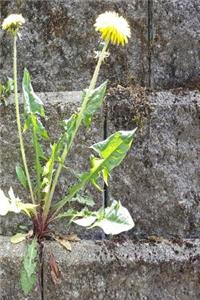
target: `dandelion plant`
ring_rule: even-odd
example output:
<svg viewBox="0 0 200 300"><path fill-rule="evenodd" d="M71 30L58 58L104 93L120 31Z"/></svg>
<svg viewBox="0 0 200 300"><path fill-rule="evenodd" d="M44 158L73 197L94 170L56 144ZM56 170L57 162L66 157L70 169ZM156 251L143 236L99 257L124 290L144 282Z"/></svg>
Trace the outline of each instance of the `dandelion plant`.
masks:
<svg viewBox="0 0 200 300"><path fill-rule="evenodd" d="M22 85L24 105L23 120L22 124L19 108L17 77L17 42L20 30L25 23L23 16L15 14L9 16L3 21L2 28L10 33L13 38L13 71L16 118L21 155L21 164L17 164L16 173L21 185L29 191L29 196L24 200L18 198L11 187L7 195L0 189L0 214L5 215L9 212L24 213L33 221L33 229L31 234L19 234L11 239L15 242L21 241L28 236L33 238L24 260L21 278L22 286L25 293L29 292L35 283L36 241L40 242L46 237L50 235L49 224L61 218L67 224L74 223L87 228L100 227L107 234L118 234L133 228L134 223L127 209L123 207L119 199L114 200L110 207L104 208L94 211L90 208L95 202L87 197L83 197L81 192L89 183L101 191L99 179L103 178L104 184L109 185L110 172L122 162L131 146L136 129L128 131L117 131L106 139L91 146L90 168L79 175L76 183L68 188L66 195L58 200L55 190L67 158L72 148L77 133L81 126L91 127L93 117L102 105L105 98L107 87L107 80L97 87L97 81L101 66L105 59L109 56L108 49L111 44L121 46L127 44L131 34L129 25L125 19L114 12L106 12L96 17L95 30L100 33L100 37L103 44L102 50L98 54L98 61L88 88L83 91L80 110L67 119L63 120L63 132L54 143L50 145L50 153L43 148L43 140L48 141L48 133L42 122L45 115L45 111L43 103L35 93L31 84L31 77L29 71L25 69L23 75ZM35 179L30 176L24 144L24 136L27 131L31 132L35 154L34 165ZM84 206L80 211L72 209L70 205L75 200ZM27 268L27 260L31 266Z"/></svg>

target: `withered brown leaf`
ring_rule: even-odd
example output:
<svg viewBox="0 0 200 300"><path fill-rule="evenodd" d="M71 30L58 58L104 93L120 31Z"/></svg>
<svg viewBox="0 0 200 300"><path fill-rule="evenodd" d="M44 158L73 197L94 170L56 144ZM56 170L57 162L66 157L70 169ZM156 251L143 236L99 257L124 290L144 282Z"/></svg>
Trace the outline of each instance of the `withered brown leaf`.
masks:
<svg viewBox="0 0 200 300"><path fill-rule="evenodd" d="M57 285L61 283L61 273L59 269L59 267L53 254L51 254L49 260L50 272L52 280L55 285Z"/></svg>

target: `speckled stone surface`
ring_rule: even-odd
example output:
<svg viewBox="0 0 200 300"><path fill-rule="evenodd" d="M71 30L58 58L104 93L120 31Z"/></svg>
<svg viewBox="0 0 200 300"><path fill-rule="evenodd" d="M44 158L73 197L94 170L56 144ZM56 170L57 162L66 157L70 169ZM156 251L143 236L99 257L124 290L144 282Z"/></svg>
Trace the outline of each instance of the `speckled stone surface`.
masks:
<svg viewBox="0 0 200 300"><path fill-rule="evenodd" d="M110 185L110 197L121 201L130 211L136 224L135 229L131 230L130 235L147 235L156 234L164 236L169 236L200 237L200 172L199 168L200 164L200 93L197 91L175 90L146 94L147 99L141 100L141 94L138 94L137 90L120 88L115 89L108 100L108 110L107 117L108 135L120 129L132 129L135 125L135 107L139 105L138 111L145 111L145 105L151 106L151 111L147 117L143 120L143 124L136 133L135 142L125 160L117 169L113 170Z"/></svg>
<svg viewBox="0 0 200 300"><path fill-rule="evenodd" d="M146 112L146 117L136 135L135 141L124 162L112 172L109 188L110 197L121 201L129 210L135 222L135 228L130 231L130 236L147 236L153 234L165 236L200 237L200 189L199 185L200 179L199 167L200 163L200 124L199 120L200 106L200 94L196 91L176 90L156 93L138 92L132 88L125 89L121 87L109 92L107 99L107 134L111 134L117 130L132 129L135 125L134 120L137 106L140 114L150 106L151 110ZM13 107L9 106L2 108L1 139L1 186L6 192L11 184L19 195L26 196L20 189L15 173L15 165L18 160L18 145ZM77 107L80 94L76 93L48 93L40 95L42 99L46 99L47 113L49 118L46 122L51 134L52 140L58 136L60 120ZM103 117L99 114L89 132L82 127L79 133L80 140L72 152L69 161L74 164L77 170L87 170L88 159L91 152L88 148L93 142L102 140L103 132ZM1 233L7 235L15 233L17 223L25 221L17 216L10 215L1 219ZM69 173L64 172L56 195L57 200L69 184L74 180ZM102 204L102 194L91 188L87 191L94 196L97 206ZM62 232L66 231L65 223L61 223L54 228ZM89 230L83 234L88 237L94 234ZM79 227L77 226L72 231L79 231Z"/></svg>
<svg viewBox="0 0 200 300"><path fill-rule="evenodd" d="M187 87L196 87L200 88L200 21L199 17L200 13L200 2L195 0L152 0L152 28L151 51L151 71L152 87L157 89L166 88L173 88L178 86Z"/></svg>
<svg viewBox="0 0 200 300"><path fill-rule="evenodd" d="M28 68L33 76L33 83L35 90L42 92L47 91L83 90L88 84L92 75L96 63L95 52L100 42L99 35L95 30L93 26L97 16L107 10L116 11L125 16L130 24L132 35L129 45L125 47L111 47L110 52L110 57L102 69L100 80L109 78L111 83L115 84L119 83L127 85L133 81L145 84L147 77L147 0L142 0L138 1L134 0L48 0L1 0L1 19L14 12L22 13L26 20L26 23L21 33L21 40L18 41L18 56L19 78L20 79L24 67ZM12 46L11 39L0 29L0 80L6 76L12 76Z"/></svg>
<svg viewBox="0 0 200 300"><path fill-rule="evenodd" d="M42 300L41 293L40 285L39 284L39 280L37 280L37 283L30 295L24 295L20 285L20 273L22 260L26 250L25 243L16 244L16 245L11 244L9 237L4 237L0 236L0 294L0 299L3 300Z"/></svg>
<svg viewBox="0 0 200 300"><path fill-rule="evenodd" d="M199 282L200 272L199 266L200 260L200 247L199 240L179 242L171 242L166 239L159 243L154 243L146 241L140 242L128 241L124 242L104 241L105 242L82 241L73 245L72 252L65 252L62 247L54 243L46 244L44 248L44 300L53 300L57 299L62 300L73 300L77 299L86 300L133 300L146 299L153 300L157 299L167 300L171 299L192 300L198 300L200 296L200 286ZM57 287L53 284L48 263L50 253L54 255L59 267L61 274L61 283Z"/></svg>
<svg viewBox="0 0 200 300"><path fill-rule="evenodd" d="M107 10L114 10L125 16L130 23L132 35L130 42L125 49L112 47L110 57L102 69L101 80L105 76L110 79L113 86L119 83L127 86L134 82L150 86L156 89L178 87L182 86L189 87L199 87L200 77L200 59L199 55L200 43L199 19L200 7L199 1L193 0L175 0L171 1L159 0L116 0L38 0L1 0L1 21L10 13L17 12L22 13L26 19L26 24L22 32L22 36L18 44L19 79L25 65L30 70L34 78L34 86L37 91L50 91L79 90L85 88L89 81L95 65L94 52L99 42L98 34L94 30L93 25L97 15ZM0 66L1 70L0 80L5 80L6 76L12 76L12 56L11 39L0 29Z"/></svg>

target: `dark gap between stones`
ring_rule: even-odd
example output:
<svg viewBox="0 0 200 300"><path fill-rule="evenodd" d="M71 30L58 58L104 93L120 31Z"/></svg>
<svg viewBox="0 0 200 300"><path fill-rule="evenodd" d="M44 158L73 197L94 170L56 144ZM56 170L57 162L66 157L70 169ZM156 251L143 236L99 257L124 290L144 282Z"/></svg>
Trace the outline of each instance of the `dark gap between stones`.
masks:
<svg viewBox="0 0 200 300"><path fill-rule="evenodd" d="M43 248L44 248L42 243L39 243L39 278L40 282L39 284L40 286L41 300L44 300L44 268L43 253Z"/></svg>
<svg viewBox="0 0 200 300"><path fill-rule="evenodd" d="M148 59L148 79L147 86L150 88L152 88L152 50L153 32L153 0L148 0L148 22L147 26L148 38Z"/></svg>

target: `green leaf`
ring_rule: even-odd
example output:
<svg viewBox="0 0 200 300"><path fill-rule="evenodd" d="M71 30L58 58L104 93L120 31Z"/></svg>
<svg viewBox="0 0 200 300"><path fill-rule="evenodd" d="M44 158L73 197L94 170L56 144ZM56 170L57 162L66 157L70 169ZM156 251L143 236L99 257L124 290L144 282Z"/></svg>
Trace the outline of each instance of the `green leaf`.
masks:
<svg viewBox="0 0 200 300"><path fill-rule="evenodd" d="M14 80L8 77L7 82L5 84L1 84L0 82L0 100L5 101L6 103L6 98L10 96L9 95L14 91Z"/></svg>
<svg viewBox="0 0 200 300"><path fill-rule="evenodd" d="M94 144L91 148L99 154L99 157L92 157L90 161L91 167L89 171L82 173L79 177L79 182L71 187L69 191L68 195L61 200L56 203L53 207L54 210L60 209L62 207L68 202L89 182L93 184L96 187L101 190L98 184L98 180L101 174L104 180L108 185L108 178L111 170L120 164L126 155L131 146L136 129L135 129L131 131L119 131L113 134L105 140L99 143Z"/></svg>
<svg viewBox="0 0 200 300"><path fill-rule="evenodd" d="M21 242L25 240L28 234L29 233L19 233L15 234L15 235L11 237L10 241L12 242L10 243L16 244Z"/></svg>
<svg viewBox="0 0 200 300"><path fill-rule="evenodd" d="M48 134L42 123L38 117L36 115L32 114L30 116L30 122L38 136L39 137L41 137L45 139L46 141L49 137L48 136Z"/></svg>
<svg viewBox="0 0 200 300"><path fill-rule="evenodd" d="M74 223L80 226L87 227L89 227L93 225L97 218L95 217L97 216L87 216L80 219L77 219L73 221Z"/></svg>
<svg viewBox="0 0 200 300"><path fill-rule="evenodd" d="M80 211L79 211L73 209L69 209L65 212L64 213L60 213L56 218L58 218L58 219L66 217L71 219L71 221L75 218L79 217L83 217L96 215L96 213L94 212L89 211L87 208L85 208Z"/></svg>
<svg viewBox="0 0 200 300"><path fill-rule="evenodd" d="M25 294L28 294L33 288L36 282L36 271L37 265L36 261L35 261L38 255L38 248L36 239L33 239L31 243L31 244L28 245L26 253L24 258L22 267L20 275L20 280L22 288Z"/></svg>
<svg viewBox="0 0 200 300"><path fill-rule="evenodd" d="M41 137L45 139L46 140L48 140L49 137L47 132L41 121L37 115L33 114L28 114L26 117L24 124L23 132L26 132L26 130L31 129L33 129L39 138Z"/></svg>
<svg viewBox="0 0 200 300"><path fill-rule="evenodd" d="M55 160L57 156L58 146L58 144L54 143L51 147L51 154L48 160L43 168L43 172L42 174L43 178L42 185L43 190L42 191L47 194L49 191L51 186L51 182L54 170L54 166Z"/></svg>
<svg viewBox="0 0 200 300"><path fill-rule="evenodd" d="M69 209L65 212L61 213L57 216L58 219L68 217L73 217L79 212L73 209Z"/></svg>
<svg viewBox="0 0 200 300"><path fill-rule="evenodd" d="M78 115L77 114L73 114L69 119L63 121L63 124L65 132L65 143L66 141L67 145L70 145L72 141L72 137L74 132L76 128L76 123Z"/></svg>
<svg viewBox="0 0 200 300"><path fill-rule="evenodd" d="M96 217L86 217L79 219L74 220L73 222L81 226L92 228L94 227L98 227L102 228L105 233L115 235L125 231L127 231L133 228L134 227L134 223L131 216L126 208L122 206L120 202L114 201L111 206L106 208L103 213L102 209L97 212Z"/></svg>
<svg viewBox="0 0 200 300"><path fill-rule="evenodd" d="M110 234L115 235L129 230L133 228L135 224L134 223L130 214L126 208L122 206L120 202L115 201L114 200L112 204L109 208L108 206L105 210L105 213L102 219L101 218L95 222L92 226L92 227L96 227L97 226L103 229L103 230L106 234Z"/></svg>
<svg viewBox="0 0 200 300"><path fill-rule="evenodd" d="M8 97L14 90L14 80L11 78L9 76L5 86L6 88L6 93Z"/></svg>
<svg viewBox="0 0 200 300"><path fill-rule="evenodd" d="M22 84L24 99L25 103L24 107L26 115L27 114L31 114L31 113L40 115L40 116L44 117L45 115L43 104L42 102L36 94L35 94L31 84L31 80L30 75L27 69L24 69L23 80Z"/></svg>
<svg viewBox="0 0 200 300"><path fill-rule="evenodd" d="M22 269L20 275L20 280L22 289L25 295L29 294L32 290L36 282L36 275L34 274L29 277L24 269Z"/></svg>
<svg viewBox="0 0 200 300"><path fill-rule="evenodd" d="M80 177L80 181L77 185L72 186L69 192L69 195L72 195L86 184L87 181L89 181L96 187L99 189L101 188L98 185L97 181L102 173L104 181L108 184L108 178L110 171L114 168L119 165L126 155L127 152L131 146L133 140L133 136L136 130L136 129L130 131L119 131L113 134L105 140L99 143L94 144L91 148L96 151L99 155L99 157L92 157L90 163L91 161L91 169L87 172L83 173Z"/></svg>
<svg viewBox="0 0 200 300"><path fill-rule="evenodd" d="M84 123L87 127L90 126L92 118L93 115L99 110L102 105L105 96L107 85L107 81L105 81L105 82L95 89L91 91L89 95L88 96L89 99L88 99L86 107L83 114L83 121ZM85 97L86 96L88 92L87 90L83 92L83 101Z"/></svg>
<svg viewBox="0 0 200 300"><path fill-rule="evenodd" d="M94 145L90 147L97 152L99 154L100 158L106 160L106 162L107 170L110 171L115 167L119 165L124 158L132 143L133 137L136 131L136 129L129 131L119 131L113 134L105 140L101 142L94 144Z"/></svg>
<svg viewBox="0 0 200 300"><path fill-rule="evenodd" d="M16 167L16 171L17 177L19 181L25 189L26 187L27 189L28 184L27 182L27 178L23 169L20 165L17 165Z"/></svg>
<svg viewBox="0 0 200 300"><path fill-rule="evenodd" d="M37 257L38 253L38 247L37 240L35 239L33 239L31 244L29 245L28 245L26 254L24 258L23 265L24 269L26 272L28 277L30 277L36 272L37 262L35 261Z"/></svg>
<svg viewBox="0 0 200 300"><path fill-rule="evenodd" d="M77 193L76 197L72 198L71 202L77 202L83 205L90 206L90 207L94 206L95 203L93 199L92 198L87 196L88 197L84 197L78 194Z"/></svg>
<svg viewBox="0 0 200 300"><path fill-rule="evenodd" d="M56 151L57 144L55 142L51 147L51 154L49 158L49 159L45 165L43 169L43 174L41 175L46 176L52 173L54 163L55 159Z"/></svg>

